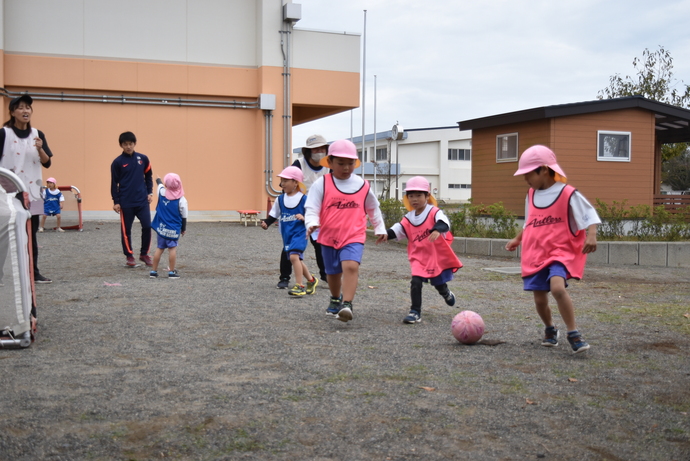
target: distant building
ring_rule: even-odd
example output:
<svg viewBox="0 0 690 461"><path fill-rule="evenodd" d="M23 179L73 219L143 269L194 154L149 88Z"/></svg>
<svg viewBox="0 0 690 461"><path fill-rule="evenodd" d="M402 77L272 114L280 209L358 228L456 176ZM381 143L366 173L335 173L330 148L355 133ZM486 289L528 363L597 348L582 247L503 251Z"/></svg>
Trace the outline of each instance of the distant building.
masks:
<svg viewBox="0 0 690 461"><path fill-rule="evenodd" d="M576 187L594 204L599 199L609 204L626 201L628 206L666 204L661 195L661 145L667 143L690 142L690 110L646 99L640 96L633 96L542 107L458 122L460 130L472 130L473 152L472 182L474 186L472 202L490 204L502 201L507 209L520 216L524 215L524 201L528 186L522 177L514 177L520 154L529 147L536 144L546 145L553 150L570 183Z"/></svg>
<svg viewBox="0 0 690 461"><path fill-rule="evenodd" d="M356 144L360 158L364 163L356 172L361 175L363 170L365 179L369 180L379 196L402 199L406 181L413 176L423 176L430 182L433 195L438 199L448 202L467 202L472 195L471 182L471 131L459 131L457 126L449 127L422 128L404 129L398 136L399 140L394 139L392 130L377 132L374 144L374 134L366 134L365 139L365 152L362 156L362 136L351 139ZM297 148L294 152L296 159L301 150Z"/></svg>
<svg viewBox="0 0 690 461"><path fill-rule="evenodd" d="M55 156L49 174L60 179L60 186L75 185L81 190L86 217L116 217L110 195L110 163L121 151L117 141L121 132L132 131L138 136L137 151L149 156L154 174L162 177L170 170L181 174L193 217L237 217L236 210L266 208L267 198L281 193L275 176L290 162L292 127L358 107L360 99L361 36L340 30L331 32L296 28L302 14L301 5L290 0L180 1L140 0L134 2L29 0L0 2L0 31L4 39L0 56L0 88L6 117L9 100L26 91L34 97L32 125L44 132ZM327 20L322 26L326 29L336 22ZM27 23L34 24L28 34Z"/></svg>

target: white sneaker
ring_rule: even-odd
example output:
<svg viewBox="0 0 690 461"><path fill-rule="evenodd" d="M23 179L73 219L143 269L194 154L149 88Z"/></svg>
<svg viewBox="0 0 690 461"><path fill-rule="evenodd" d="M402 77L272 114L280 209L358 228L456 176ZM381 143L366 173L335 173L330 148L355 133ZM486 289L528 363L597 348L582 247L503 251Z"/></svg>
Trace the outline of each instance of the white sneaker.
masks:
<svg viewBox="0 0 690 461"><path fill-rule="evenodd" d="M58 227L57 230L57 232L65 232L62 228Z"/></svg>
<svg viewBox="0 0 690 461"><path fill-rule="evenodd" d="M38 232L42 233L43 231L44 233L44 229L43 227L39 227Z"/></svg>

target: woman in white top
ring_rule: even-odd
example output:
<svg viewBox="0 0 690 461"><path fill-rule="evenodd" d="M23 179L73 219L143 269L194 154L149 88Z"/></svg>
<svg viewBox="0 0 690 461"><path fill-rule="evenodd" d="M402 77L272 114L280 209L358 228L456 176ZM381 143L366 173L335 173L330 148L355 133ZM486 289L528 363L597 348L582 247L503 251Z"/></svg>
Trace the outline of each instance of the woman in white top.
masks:
<svg viewBox="0 0 690 461"><path fill-rule="evenodd" d="M5 123L3 128L0 132L0 167L6 168L16 173L23 182L29 193L31 218L34 279L36 283L51 283L52 281L40 274L37 263L38 249L36 236L39 226L39 217L43 212L43 201L41 197L42 173L42 168L50 168L52 153L49 148L44 134L31 126L32 108L33 99L28 94L24 94L11 100L9 106L10 119Z"/></svg>

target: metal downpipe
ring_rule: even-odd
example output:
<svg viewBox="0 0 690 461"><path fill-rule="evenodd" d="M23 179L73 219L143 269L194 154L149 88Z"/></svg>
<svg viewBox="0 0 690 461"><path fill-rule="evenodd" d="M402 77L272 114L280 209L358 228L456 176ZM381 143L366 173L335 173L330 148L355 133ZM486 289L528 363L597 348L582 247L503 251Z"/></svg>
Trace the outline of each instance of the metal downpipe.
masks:
<svg viewBox="0 0 690 461"><path fill-rule="evenodd" d="M281 191L274 188L272 184L273 171L272 166L272 113L268 109L265 113L265 168L265 188L269 196L276 197L280 195Z"/></svg>

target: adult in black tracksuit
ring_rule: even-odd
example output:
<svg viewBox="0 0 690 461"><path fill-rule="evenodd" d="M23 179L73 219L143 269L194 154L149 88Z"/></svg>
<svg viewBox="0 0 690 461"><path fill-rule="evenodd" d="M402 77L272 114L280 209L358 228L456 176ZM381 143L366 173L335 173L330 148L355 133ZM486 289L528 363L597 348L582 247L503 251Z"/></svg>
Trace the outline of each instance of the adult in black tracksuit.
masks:
<svg viewBox="0 0 690 461"><path fill-rule="evenodd" d="M135 217L139 219L142 229L141 247L139 259L148 266L152 266L152 260L148 254L151 240L151 218L149 206L153 198L153 188L152 169L148 157L135 151L136 137L131 131L120 134L119 143L123 150L122 154L115 159L111 166L111 193L114 204L113 210L120 214L123 252L127 258L127 266L134 267L136 263L132 247L131 229Z"/></svg>

